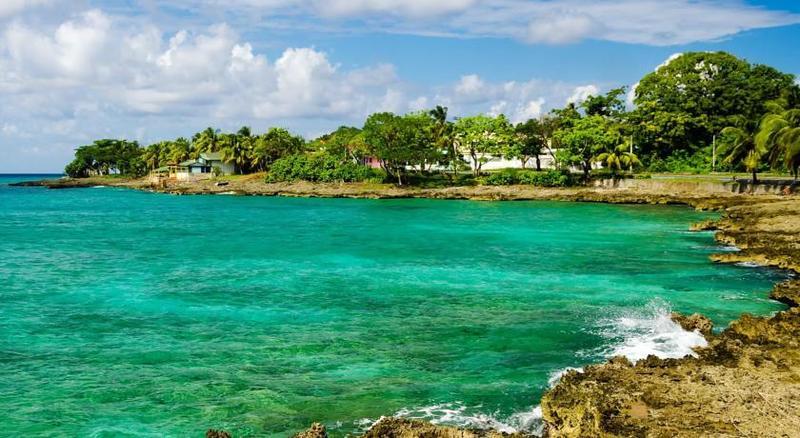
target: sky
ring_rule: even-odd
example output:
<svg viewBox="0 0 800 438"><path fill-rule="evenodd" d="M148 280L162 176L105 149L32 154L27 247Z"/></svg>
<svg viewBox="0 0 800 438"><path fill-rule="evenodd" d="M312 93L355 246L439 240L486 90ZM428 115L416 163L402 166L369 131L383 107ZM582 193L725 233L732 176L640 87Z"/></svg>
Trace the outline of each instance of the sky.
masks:
<svg viewBox="0 0 800 438"><path fill-rule="evenodd" d="M800 74L800 1L786 0L145 0L0 0L0 168L0 173L60 172L78 146L100 138L124 138L145 144L192 134L209 126L231 131L247 124L258 134L273 126L285 127L310 139L343 125L360 126L367 115L381 110L402 113L443 105L449 107L451 116L503 113L516 123L615 87L632 85L677 52L725 50L755 63L767 64L789 73Z"/></svg>

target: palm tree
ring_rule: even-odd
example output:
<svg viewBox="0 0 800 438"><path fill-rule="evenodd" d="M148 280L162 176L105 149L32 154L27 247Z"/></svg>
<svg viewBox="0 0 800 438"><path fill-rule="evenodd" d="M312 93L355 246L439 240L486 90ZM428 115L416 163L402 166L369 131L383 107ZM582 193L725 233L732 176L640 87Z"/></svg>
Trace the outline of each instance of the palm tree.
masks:
<svg viewBox="0 0 800 438"><path fill-rule="evenodd" d="M226 162L233 163L239 173L243 173L245 169L250 162L250 154L249 141L242 139L246 138L236 134L222 134L219 138L219 142L221 149L222 159Z"/></svg>
<svg viewBox="0 0 800 438"><path fill-rule="evenodd" d="M448 113L448 108L438 105L428 113L434 122L433 129L433 137L434 143L438 152L443 153L443 160L446 167L451 167L451 172L448 176L452 182L458 169L458 165L461 160L453 136L453 124L447 121Z"/></svg>
<svg viewBox="0 0 800 438"><path fill-rule="evenodd" d="M604 152L596 156L594 160L601 162L606 167L611 170L613 176L616 177L618 171L632 169L636 166L642 165L637 156L629 150L629 146L625 144L621 144L610 151Z"/></svg>
<svg viewBox="0 0 800 438"><path fill-rule="evenodd" d="M752 173L752 184L758 184L757 173L763 158L768 152L766 145L762 142L756 142L753 134L742 128L730 126L723 129L721 133L721 144L719 149L719 153L724 156L723 162L729 164L742 163L747 171Z"/></svg>
<svg viewBox="0 0 800 438"><path fill-rule="evenodd" d="M173 142L165 142L168 149L168 160L171 164L176 165L181 162L190 159L192 156L192 148L190 143L184 138L180 138Z"/></svg>
<svg viewBox="0 0 800 438"><path fill-rule="evenodd" d="M216 152L220 150L219 139L219 131L209 127L204 130L194 135L192 141L196 153L211 152Z"/></svg>
<svg viewBox="0 0 800 438"><path fill-rule="evenodd" d="M792 109L786 110L782 102L773 102L767 105L770 112L762 118L754 141L757 146L769 152L770 163L774 166L778 166L781 162L789 168L796 181L798 177L798 170L800 166L800 109Z"/></svg>

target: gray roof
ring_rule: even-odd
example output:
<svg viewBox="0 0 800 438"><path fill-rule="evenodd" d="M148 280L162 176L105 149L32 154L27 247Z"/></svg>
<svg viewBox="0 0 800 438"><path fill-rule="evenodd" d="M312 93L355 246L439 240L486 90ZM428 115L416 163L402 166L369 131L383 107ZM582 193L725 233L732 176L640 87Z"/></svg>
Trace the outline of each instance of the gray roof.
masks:
<svg viewBox="0 0 800 438"><path fill-rule="evenodd" d="M222 161L222 153L220 152L211 152L207 153L201 153L201 158L202 158L209 161Z"/></svg>

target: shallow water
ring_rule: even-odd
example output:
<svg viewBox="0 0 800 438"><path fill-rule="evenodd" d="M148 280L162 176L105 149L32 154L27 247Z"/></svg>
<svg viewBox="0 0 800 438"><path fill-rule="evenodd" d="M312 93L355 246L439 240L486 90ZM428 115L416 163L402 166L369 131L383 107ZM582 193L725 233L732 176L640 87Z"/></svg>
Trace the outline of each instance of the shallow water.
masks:
<svg viewBox="0 0 800 438"><path fill-rule="evenodd" d="M224 428L239 436L285 436L319 420L327 423L335 437L355 432L384 414L398 414L456 424L514 429L536 427L538 397L563 369L595 362L614 354L682 356L703 339L681 330L665 316L669 310L705 313L722 327L743 313L768 314L782 307L765 296L781 273L753 267L714 265L706 257L716 249L711 233L686 233L689 224L709 216L685 208L537 202L508 203L420 200L367 200L173 196L109 188L62 190L5 187L0 180L0 421L6 434L69 436L201 436L207 427Z"/></svg>

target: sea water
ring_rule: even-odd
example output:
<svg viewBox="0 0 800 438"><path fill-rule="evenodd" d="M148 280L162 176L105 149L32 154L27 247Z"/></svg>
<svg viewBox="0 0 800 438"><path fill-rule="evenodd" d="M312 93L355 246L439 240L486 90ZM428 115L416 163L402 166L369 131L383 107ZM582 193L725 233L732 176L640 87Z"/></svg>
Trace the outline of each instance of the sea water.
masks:
<svg viewBox="0 0 800 438"><path fill-rule="evenodd" d="M687 233L689 223L710 217L687 208L541 202L485 202L422 200L362 200L162 195L108 187L61 190L5 186L19 176L0 178L0 423L5 434L31 436L202 436L207 428L223 428L237 436L286 436L320 420L335 437L355 434L383 415L399 415L449 424L507 430L535 430L540 424L539 397L563 372L621 354L636 360L649 354L680 358L705 341L698 334L685 332L667 318L670 311L702 312L722 328L745 311L763 316L783 308L765 297L780 272L751 267L712 264L707 255L719 250L710 233Z"/></svg>

